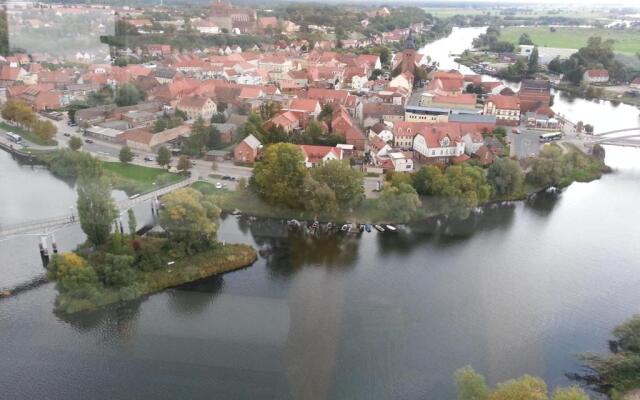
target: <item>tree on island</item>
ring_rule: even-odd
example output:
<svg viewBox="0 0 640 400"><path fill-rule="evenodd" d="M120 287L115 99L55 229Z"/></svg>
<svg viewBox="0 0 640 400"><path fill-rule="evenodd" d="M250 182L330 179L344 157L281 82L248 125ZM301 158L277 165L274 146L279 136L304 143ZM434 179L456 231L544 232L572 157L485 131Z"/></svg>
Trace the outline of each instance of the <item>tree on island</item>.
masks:
<svg viewBox="0 0 640 400"><path fill-rule="evenodd" d="M132 161L134 156L133 152L132 151L129 147L125 145L120 150L119 154L119 158L120 162L124 163L128 163Z"/></svg>
<svg viewBox="0 0 640 400"><path fill-rule="evenodd" d="M82 142L81 138L77 136L72 136L69 141L69 148L70 148L75 151L79 150L81 148L83 143Z"/></svg>
<svg viewBox="0 0 640 400"><path fill-rule="evenodd" d="M208 248L216 243L217 221L221 210L215 205L212 196L205 196L192 188L182 188L174 191L164 196L163 201L164 206L160 214L160 224L167 233L173 245L186 254L192 254L200 250Z"/></svg>
<svg viewBox="0 0 640 400"><path fill-rule="evenodd" d="M528 64L528 71L529 75L531 75L538 71L538 63L539 55L538 48L536 47L535 46L532 52L529 57Z"/></svg>
<svg viewBox="0 0 640 400"><path fill-rule="evenodd" d="M157 159L156 159L158 164L163 167L169 165L171 161L171 154L169 150L165 147L163 146L159 148L157 155Z"/></svg>
<svg viewBox="0 0 640 400"><path fill-rule="evenodd" d="M492 390L488 387L483 376L478 373L471 367L467 366L456 371L454 376L457 394L457 400L549 400L548 389L546 383L540 378L527 375L498 384L496 388ZM551 396L551 400L589 400L589 396L581 389L575 386L565 388L557 388Z"/></svg>
<svg viewBox="0 0 640 400"><path fill-rule="evenodd" d="M95 172L83 171L78 182L77 188L78 194L77 206L81 227L91 243L96 246L103 244L108 240L111 230L112 223L118 215L116 207L111 195L111 186L108 180Z"/></svg>

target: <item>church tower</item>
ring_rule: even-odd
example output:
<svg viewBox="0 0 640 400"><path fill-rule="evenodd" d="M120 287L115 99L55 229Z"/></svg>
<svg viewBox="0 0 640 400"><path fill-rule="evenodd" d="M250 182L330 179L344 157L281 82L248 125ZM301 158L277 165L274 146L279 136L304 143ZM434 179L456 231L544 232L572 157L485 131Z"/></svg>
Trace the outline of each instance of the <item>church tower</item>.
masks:
<svg viewBox="0 0 640 400"><path fill-rule="evenodd" d="M416 64L416 45L415 40L412 35L412 31L410 30L404 44L404 48L402 52L402 58L400 64L400 73L406 72L410 72L414 75Z"/></svg>

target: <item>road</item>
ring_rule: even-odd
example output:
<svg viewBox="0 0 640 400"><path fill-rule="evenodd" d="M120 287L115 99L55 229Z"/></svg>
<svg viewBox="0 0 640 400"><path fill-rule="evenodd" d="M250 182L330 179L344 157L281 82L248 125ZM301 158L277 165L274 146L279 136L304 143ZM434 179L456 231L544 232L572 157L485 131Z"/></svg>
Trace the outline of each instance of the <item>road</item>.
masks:
<svg viewBox="0 0 640 400"><path fill-rule="evenodd" d="M198 159L192 161L193 165L192 172L193 176L215 183L219 182L225 184L228 189L234 190L236 185L234 181L223 180L215 176L211 177L209 175L226 176L230 176L237 179L242 178L250 179L252 172L252 168L235 165L232 161L217 162L215 171L212 168L212 162ZM105 161L119 161L118 157L121 145L113 143L92 139L93 143L87 143L83 141L83 145L82 149ZM57 130L55 138L58 142L58 148L66 148L72 135L82 137L82 131L77 127L69 127L67 116L65 115L63 119L59 121L51 120L40 115L39 118L49 120L56 126ZM378 188L383 184L383 178L375 177L365 177L363 183L366 197L374 198L379 196ZM162 168L153 161L144 161L145 156L155 160L156 154L135 150L135 156L132 164L140 165L149 167ZM28 143L31 148L47 148ZM173 157L172 164L175 167L177 163L177 159Z"/></svg>

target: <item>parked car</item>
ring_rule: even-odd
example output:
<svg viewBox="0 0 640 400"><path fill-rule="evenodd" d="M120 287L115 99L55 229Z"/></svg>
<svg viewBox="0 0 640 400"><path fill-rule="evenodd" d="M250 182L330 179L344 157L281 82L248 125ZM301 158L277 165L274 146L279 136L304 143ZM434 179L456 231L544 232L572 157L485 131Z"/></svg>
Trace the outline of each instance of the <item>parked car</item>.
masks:
<svg viewBox="0 0 640 400"><path fill-rule="evenodd" d="M215 184L215 188L218 189L222 189L223 186L221 186L223 185L219 182Z"/></svg>
<svg viewBox="0 0 640 400"><path fill-rule="evenodd" d="M92 144L90 143L94 143L95 142L91 139L87 139L89 138L85 139L85 143Z"/></svg>
<svg viewBox="0 0 640 400"><path fill-rule="evenodd" d="M148 161L150 162L154 161L154 158L149 156L145 156L144 159L144 161Z"/></svg>
<svg viewBox="0 0 640 400"><path fill-rule="evenodd" d="M70 133L66 132L63 134L65 137L70 137L71 136Z"/></svg>

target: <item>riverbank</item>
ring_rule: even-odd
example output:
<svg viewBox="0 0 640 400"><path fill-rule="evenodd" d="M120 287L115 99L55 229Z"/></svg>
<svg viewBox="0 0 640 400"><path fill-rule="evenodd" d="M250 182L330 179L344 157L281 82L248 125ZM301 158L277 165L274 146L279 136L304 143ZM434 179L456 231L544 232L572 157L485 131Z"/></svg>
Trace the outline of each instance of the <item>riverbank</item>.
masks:
<svg viewBox="0 0 640 400"><path fill-rule="evenodd" d="M79 282L88 281L91 274L88 270L102 267L97 265L90 265L76 253L66 253L58 257L66 257L66 259L57 261L59 265L54 265L54 271L49 271L48 275L50 279L57 280L57 286L59 293L55 301L55 311L67 314L71 314L83 311L92 311L117 302L128 301L162 291L166 289L251 266L257 259L257 253L253 247L241 244L232 244L228 245L220 244L209 250L170 261L164 262L170 254L161 251L164 241L158 238L142 238L138 240L141 247L149 245L155 252L165 253L152 255L162 262L162 267L155 265L159 269L147 270L135 270L131 272L126 286L117 286L109 287L102 285L93 285L83 288L78 286L76 281L73 285L66 282L63 275L75 270L75 279Z"/></svg>
<svg viewBox="0 0 640 400"><path fill-rule="evenodd" d="M414 211L410 213L389 210L379 204L380 199L366 198L354 210L341 210L328 214L272 206L264 202L248 188L232 191L217 188L209 182L198 181L191 186L205 195L213 195L222 211L229 213L240 212L249 216L286 219L330 221L338 224L347 223L384 223L397 224L439 216L448 215L464 216L469 214L470 208L462 209L451 208L452 199L446 198L420 197L421 205ZM612 171L604 162L604 153L599 157L585 154L572 144L564 144L566 148L553 144L549 145L565 152L554 161L553 168L559 168L561 173L552 185L541 185L531 176L526 179L521 188L509 194L501 195L494 194L485 202L481 202L476 206L484 206L493 202L526 200L532 195L553 186L561 190L576 182L589 182L600 179L602 175Z"/></svg>
<svg viewBox="0 0 640 400"><path fill-rule="evenodd" d="M86 163L96 160L102 167L104 174L109 180L114 189L125 191L129 195L139 194L175 183L186 178L178 173L171 173L162 168L154 168L133 164L98 160L89 153L67 149L58 150L32 153L38 160L49 168L54 175L64 180L75 180L78 176L80 171Z"/></svg>

